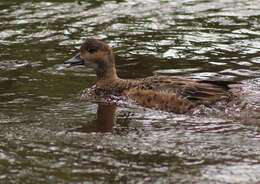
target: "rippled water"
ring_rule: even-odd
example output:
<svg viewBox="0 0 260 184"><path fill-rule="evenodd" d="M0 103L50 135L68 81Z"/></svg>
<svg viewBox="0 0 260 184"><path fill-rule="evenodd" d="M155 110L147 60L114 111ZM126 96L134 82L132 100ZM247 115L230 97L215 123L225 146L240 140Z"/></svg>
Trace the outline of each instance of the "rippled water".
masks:
<svg viewBox="0 0 260 184"><path fill-rule="evenodd" d="M77 1L13 1L1 0L0 6L0 183L74 183L112 183L116 182L129 183L258 183L260 179L260 136L259 132L260 114L260 0L187 0L161 1L157 0ZM88 68L64 68L62 63L76 52L83 39L94 36L103 39L114 48L119 76L127 78L145 77L156 74L190 76L201 79L219 79L235 81L241 81L243 85L243 101L249 104L249 110L241 112L235 109L220 113L206 108L202 114L180 115L147 109L136 106L116 106L79 101L79 93L96 82L94 72Z"/></svg>

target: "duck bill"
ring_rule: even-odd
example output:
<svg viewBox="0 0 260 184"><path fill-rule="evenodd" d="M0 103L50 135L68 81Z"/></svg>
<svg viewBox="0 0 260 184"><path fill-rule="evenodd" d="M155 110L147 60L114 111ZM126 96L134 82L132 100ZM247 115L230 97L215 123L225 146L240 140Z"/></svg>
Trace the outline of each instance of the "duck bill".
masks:
<svg viewBox="0 0 260 184"><path fill-rule="evenodd" d="M68 67L80 65L84 65L84 60L80 58L80 53L77 54L72 58L64 62L64 64L68 66Z"/></svg>

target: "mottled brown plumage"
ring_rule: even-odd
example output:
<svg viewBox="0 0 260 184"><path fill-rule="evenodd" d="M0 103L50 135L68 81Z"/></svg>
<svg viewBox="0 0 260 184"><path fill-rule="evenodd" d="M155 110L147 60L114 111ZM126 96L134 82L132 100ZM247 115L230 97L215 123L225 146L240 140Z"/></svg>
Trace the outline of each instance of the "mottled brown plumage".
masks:
<svg viewBox="0 0 260 184"><path fill-rule="evenodd" d="M155 76L142 79L131 80L129 79L122 79L118 78L116 71L114 58L112 50L107 44L102 41L94 39L87 39L82 45L80 49L80 54L65 63L72 64L77 63L94 66L96 72L97 78L95 90L97 93L99 92L121 96L125 96L133 100L140 105L150 108L154 108L166 111L178 113L184 113L197 106L202 104L207 106L213 104L218 101L228 101L234 96L229 89L229 82L219 81L200 81L178 77L160 76Z"/></svg>

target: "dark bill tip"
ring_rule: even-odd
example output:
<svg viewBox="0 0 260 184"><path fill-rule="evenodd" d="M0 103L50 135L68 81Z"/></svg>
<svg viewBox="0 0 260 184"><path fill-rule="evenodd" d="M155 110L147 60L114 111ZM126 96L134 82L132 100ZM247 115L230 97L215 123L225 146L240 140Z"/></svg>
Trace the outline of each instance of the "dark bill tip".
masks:
<svg viewBox="0 0 260 184"><path fill-rule="evenodd" d="M79 65L84 65L84 60L80 58L80 54L79 53L72 58L64 62L64 64L68 66L69 67Z"/></svg>

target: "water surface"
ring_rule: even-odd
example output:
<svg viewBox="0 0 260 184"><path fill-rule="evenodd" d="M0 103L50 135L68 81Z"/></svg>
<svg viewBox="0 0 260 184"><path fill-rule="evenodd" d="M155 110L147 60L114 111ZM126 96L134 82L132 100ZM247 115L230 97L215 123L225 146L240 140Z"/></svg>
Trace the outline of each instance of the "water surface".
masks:
<svg viewBox="0 0 260 184"><path fill-rule="evenodd" d="M112 183L116 182L129 183L260 183L260 136L259 131L260 115L256 109L260 106L260 13L259 0L171 0L86 1L17 1L1 0L0 6L0 183L74 183ZM242 113L239 109L233 109L227 113L206 109L201 114L178 115L135 106L117 106L79 101L80 91L95 84L95 74L92 69L79 67L66 69L62 64L67 59L74 55L84 38L95 37L103 39L113 47L116 56L118 75L125 78L136 78L154 75L174 75L205 79L239 81L243 83L244 101L249 104L250 110Z"/></svg>

